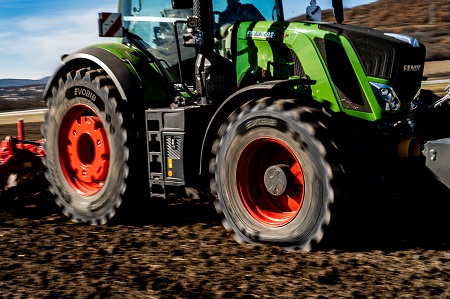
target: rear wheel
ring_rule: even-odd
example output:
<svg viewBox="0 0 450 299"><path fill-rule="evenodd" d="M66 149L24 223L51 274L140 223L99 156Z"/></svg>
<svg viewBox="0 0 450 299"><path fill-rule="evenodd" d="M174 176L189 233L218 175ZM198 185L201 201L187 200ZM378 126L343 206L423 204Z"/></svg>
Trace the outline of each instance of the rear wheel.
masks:
<svg viewBox="0 0 450 299"><path fill-rule="evenodd" d="M45 147L46 155L44 162L47 168L46 176L50 183L50 189L56 196L56 203L62 207L65 214L77 222L85 222L93 224L103 224L115 214L122 201L122 196L126 189L126 179L128 175L129 151L126 143L128 138L127 129L129 122L125 104L121 100L111 79L101 70L82 69L67 74L66 78L59 79L58 85L53 87L51 95L47 100L49 110L45 117L45 123L43 127L43 134L46 140Z"/></svg>
<svg viewBox="0 0 450 299"><path fill-rule="evenodd" d="M337 148L330 139L325 123L320 120L326 118L325 114L311 108L295 107L291 100L262 99L255 105L247 104L233 114L222 127L213 149L214 156L211 162L211 171L213 175L212 188L218 195L217 210L224 215L224 225L235 232L238 240L251 243L272 243L288 248L297 248L309 250L312 242L319 242L323 234L323 226L330 222L330 206L334 200L333 176L339 172L340 165L335 163Z"/></svg>

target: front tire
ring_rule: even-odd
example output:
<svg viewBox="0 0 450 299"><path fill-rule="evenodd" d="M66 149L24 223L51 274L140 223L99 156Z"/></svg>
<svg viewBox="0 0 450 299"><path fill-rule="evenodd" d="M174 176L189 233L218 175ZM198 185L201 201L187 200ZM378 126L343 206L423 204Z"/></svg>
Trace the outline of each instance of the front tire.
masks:
<svg viewBox="0 0 450 299"><path fill-rule="evenodd" d="M334 200L335 190L331 182L341 167L332 158L337 156L337 149L332 141L325 125L321 118L328 118L322 112L306 107L296 107L291 100L275 100L268 98L258 101L256 105L248 103L231 115L219 132L213 151L214 156L211 162L212 189L218 196L216 208L224 217L224 226L235 232L238 241L253 243L266 243L279 245L286 248L297 248L310 251L312 242L319 242L323 235L323 226L330 222L330 206Z"/></svg>
<svg viewBox="0 0 450 299"><path fill-rule="evenodd" d="M56 86L52 88L51 95L46 99L49 110L45 117L45 122L42 132L46 140L44 147L46 152L44 163L47 168L46 176L50 184L50 191L56 195L55 202L62 207L64 214L70 217L73 221L94 224L104 224L115 215L117 208L122 204L122 196L126 189L126 180L129 170L129 149L127 145L129 121L126 105L119 95L111 79L101 70L80 69L76 71L69 72L65 78L60 78Z"/></svg>

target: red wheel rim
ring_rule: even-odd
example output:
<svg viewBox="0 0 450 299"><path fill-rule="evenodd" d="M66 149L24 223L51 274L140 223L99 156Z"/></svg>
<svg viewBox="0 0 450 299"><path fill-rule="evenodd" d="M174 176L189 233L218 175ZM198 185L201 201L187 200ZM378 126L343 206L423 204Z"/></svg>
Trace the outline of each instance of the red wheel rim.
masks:
<svg viewBox="0 0 450 299"><path fill-rule="evenodd" d="M239 194L242 201L249 214L257 221L262 224L273 227L277 227L285 225L292 221L298 214L302 206L304 195L304 179L301 164L293 152L282 140L265 137L254 140L245 146L238 159L236 175L236 181ZM288 165L288 171L291 178L290 189L277 197L269 193L264 184L264 176L267 168L279 164L283 164Z"/></svg>
<svg viewBox="0 0 450 299"><path fill-rule="evenodd" d="M99 116L89 107L85 105L79 104L71 107L64 116L61 122L58 141L60 162L64 176L71 187L77 192L85 196L90 196L95 194L101 189L104 184L108 174L110 159L110 152L107 135L103 124Z"/></svg>

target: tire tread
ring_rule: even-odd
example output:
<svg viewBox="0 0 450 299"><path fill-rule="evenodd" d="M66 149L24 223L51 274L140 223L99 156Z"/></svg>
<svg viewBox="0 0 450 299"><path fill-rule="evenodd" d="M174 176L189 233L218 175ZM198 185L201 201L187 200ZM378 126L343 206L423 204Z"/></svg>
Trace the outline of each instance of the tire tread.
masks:
<svg viewBox="0 0 450 299"><path fill-rule="evenodd" d="M326 197L326 206L321 217L321 223L317 225L315 230L311 231L307 240L303 239L294 244L276 244L288 249L297 249L308 251L317 243L321 241L324 235L324 230L330 224L331 216L330 208L335 201L335 197L340 197L344 193L340 183L340 179L344 174L342 165L339 160L339 150L334 141L333 135L328 128L333 125L332 114L322 112L321 110L307 106L300 106L298 100L292 99L279 99L268 97L247 103L234 111L223 124L218 133L213 148L210 163L210 183L211 191L217 195L216 180L216 176L218 157L218 150L222 145L222 141L232 125L240 119L250 113L262 110L275 111L281 113L297 122L301 122L306 125L311 136L313 136L317 146L321 149L320 154L327 163L326 168L327 176L326 180L330 190ZM218 214L222 216L224 227L229 231L234 231L226 218L219 200L216 195L215 207ZM257 241L248 238L244 240L237 232L234 232L234 237L242 242L252 243Z"/></svg>

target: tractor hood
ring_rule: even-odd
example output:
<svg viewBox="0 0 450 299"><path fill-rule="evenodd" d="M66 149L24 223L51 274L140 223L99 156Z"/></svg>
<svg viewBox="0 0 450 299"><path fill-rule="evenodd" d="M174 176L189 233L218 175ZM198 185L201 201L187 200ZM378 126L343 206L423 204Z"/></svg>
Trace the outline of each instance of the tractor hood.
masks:
<svg viewBox="0 0 450 299"><path fill-rule="evenodd" d="M414 38L404 35L388 33L371 29L349 25L335 24L319 24L320 29L336 33L342 35L347 38L353 47L362 65L367 76L385 79L390 81L402 101L409 101L413 98L420 87L423 76L426 48Z"/></svg>

